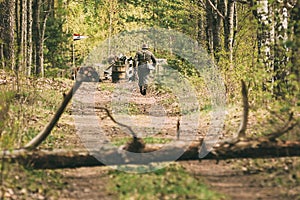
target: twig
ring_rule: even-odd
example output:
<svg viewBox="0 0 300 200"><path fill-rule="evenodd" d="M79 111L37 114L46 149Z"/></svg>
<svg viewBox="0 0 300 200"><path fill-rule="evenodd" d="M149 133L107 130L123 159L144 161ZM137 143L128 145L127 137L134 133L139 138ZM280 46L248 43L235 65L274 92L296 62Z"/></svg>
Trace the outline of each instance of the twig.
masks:
<svg viewBox="0 0 300 200"><path fill-rule="evenodd" d="M275 132L268 135L267 138L270 140L274 140L279 137L283 135L294 128L295 126L299 124L299 122L296 122L290 125L291 121L292 123L293 117L293 113L290 113L289 118L289 119L284 126L284 127L279 130L278 130Z"/></svg>
<svg viewBox="0 0 300 200"><path fill-rule="evenodd" d="M207 8L204 2L202 1L204 0L199 0L199 3L202 5L199 5L203 7L201 8L204 8L206 11Z"/></svg>

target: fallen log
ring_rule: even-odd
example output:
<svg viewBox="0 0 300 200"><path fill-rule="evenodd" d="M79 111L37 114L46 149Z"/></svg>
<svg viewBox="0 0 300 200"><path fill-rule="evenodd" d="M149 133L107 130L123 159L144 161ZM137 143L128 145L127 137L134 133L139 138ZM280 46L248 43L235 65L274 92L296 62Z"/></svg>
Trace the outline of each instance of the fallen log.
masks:
<svg viewBox="0 0 300 200"><path fill-rule="evenodd" d="M114 148L109 148L98 150L87 151L86 149L64 150L37 150L31 151L24 149L9 151L4 151L1 160L14 163L19 163L23 165L37 169L73 168L87 166L125 165L126 164L147 164L157 162L162 162L194 160L199 160L199 150L202 144L198 143L194 143L184 150L181 145L163 147L165 145L147 145L138 153L132 153L124 150L124 147ZM258 142L241 140L232 144L223 144L207 154L203 159L223 160L228 159L253 158L262 158L289 157L300 156L300 141L288 142ZM181 155L174 159L174 154ZM165 149L161 152L162 147ZM181 152L183 154L177 154Z"/></svg>

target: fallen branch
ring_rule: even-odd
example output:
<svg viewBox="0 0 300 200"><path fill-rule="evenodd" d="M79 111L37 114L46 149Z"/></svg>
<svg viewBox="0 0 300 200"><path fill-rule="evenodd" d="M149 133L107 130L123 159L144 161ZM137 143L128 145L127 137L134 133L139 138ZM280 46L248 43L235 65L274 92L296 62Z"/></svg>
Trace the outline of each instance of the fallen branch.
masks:
<svg viewBox="0 0 300 200"><path fill-rule="evenodd" d="M72 168L86 166L122 165L127 164L146 164L156 162L164 162L175 161L172 159L175 154L182 151L182 155L175 160L179 161L194 160L199 160L199 150L201 147L201 143L195 143L191 145L184 151L180 144L170 147L165 147L164 151L160 151L160 156L155 152L159 150L164 146L162 145L141 145L142 149L137 150L143 153L136 153L138 157L132 158L126 153L130 150L136 151L134 149L126 148L128 151L120 151L120 149L105 148L100 151L88 151L83 149L71 150L40 150L30 151L22 149L23 150L6 151L2 158L4 161L15 162L31 167L39 169L44 168L52 169L57 168ZM223 144L215 149L202 159L211 159L220 160L246 158L267 158L293 156L300 156L300 141L290 142L273 142L257 140L240 140L232 144ZM101 161L95 158L96 155L101 156ZM146 156L152 152L154 156L152 157Z"/></svg>

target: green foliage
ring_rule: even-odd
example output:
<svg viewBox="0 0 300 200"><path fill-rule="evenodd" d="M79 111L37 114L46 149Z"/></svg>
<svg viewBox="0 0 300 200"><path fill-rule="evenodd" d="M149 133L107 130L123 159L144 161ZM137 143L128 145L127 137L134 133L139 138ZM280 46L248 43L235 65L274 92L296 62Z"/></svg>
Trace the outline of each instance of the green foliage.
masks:
<svg viewBox="0 0 300 200"><path fill-rule="evenodd" d="M47 69L64 69L68 68L68 63L71 59L68 55L71 50L71 46L69 45L70 39L72 35L67 33L63 28L66 18L62 15L65 13L61 7L58 7L55 12L56 16L50 16L48 20L47 21L47 27L45 35L46 38L45 43L44 55L45 57L45 64ZM48 76L52 77L53 74L46 74L46 76Z"/></svg>
<svg viewBox="0 0 300 200"><path fill-rule="evenodd" d="M109 189L118 194L120 199L127 199L131 198L138 199L168 199L166 198L175 199L225 199L225 196L219 194L215 192L209 190L202 182L202 181L192 176L186 172L184 168L177 165L171 165L171 166L161 169L155 171L150 173L144 174L135 174L125 173L121 171L112 171L110 175L112 182L110 185Z"/></svg>

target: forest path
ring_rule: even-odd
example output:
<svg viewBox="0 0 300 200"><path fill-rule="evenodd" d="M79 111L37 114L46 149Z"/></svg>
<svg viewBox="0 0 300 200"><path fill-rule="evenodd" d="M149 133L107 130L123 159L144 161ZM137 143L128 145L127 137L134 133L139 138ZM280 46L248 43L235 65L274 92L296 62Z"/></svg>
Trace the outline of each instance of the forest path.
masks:
<svg viewBox="0 0 300 200"><path fill-rule="evenodd" d="M206 160L201 162L195 161L179 162L186 170L193 175L195 179L205 180L205 182L211 189L226 195L230 199L243 199L247 200L262 199L268 199L272 200L279 199L280 190L273 185L266 186L262 185L265 179L261 174L247 174L241 169L237 169L235 163L222 161L216 164L216 161L210 161ZM110 180L110 175L111 167L82 167L82 168L58 170L62 175L66 186L61 192L59 200L76 200L89 199L93 200L104 199L119 199L114 192L108 191L107 187ZM117 104L122 100L114 98L114 93L120 92L114 90L112 85L107 83L103 83L100 88L94 88L93 91L83 90L78 92L79 95L77 99L86 100L87 107L83 106L74 108L74 114L79 115L83 113L90 115L96 115L101 124L101 128L104 130L105 136L108 140L122 139L129 136L128 132L115 124L108 118L104 111L94 108L101 107L105 107L110 110L110 106ZM130 98L130 104L127 104L126 110L133 112L133 120L145 122L151 114L150 110L151 106L157 99L154 98L154 94L151 93L146 96L142 96L139 92L137 88L133 88ZM163 129L157 136L150 132L154 130L148 127L150 131L148 136L154 136L160 138L165 138L174 139L176 136L176 116L167 116L165 122ZM83 139L84 135L72 137L72 141L80 147L84 146L80 139ZM134 123L129 125L135 125L135 130L139 131L137 127L147 128L145 123ZM89 127L93 133L98 127L92 127L90 121L86 121L87 126L81 126L88 129ZM91 103L88 97L92 92L95 98L94 107L90 105ZM203 137L202 133L198 133L198 137Z"/></svg>

